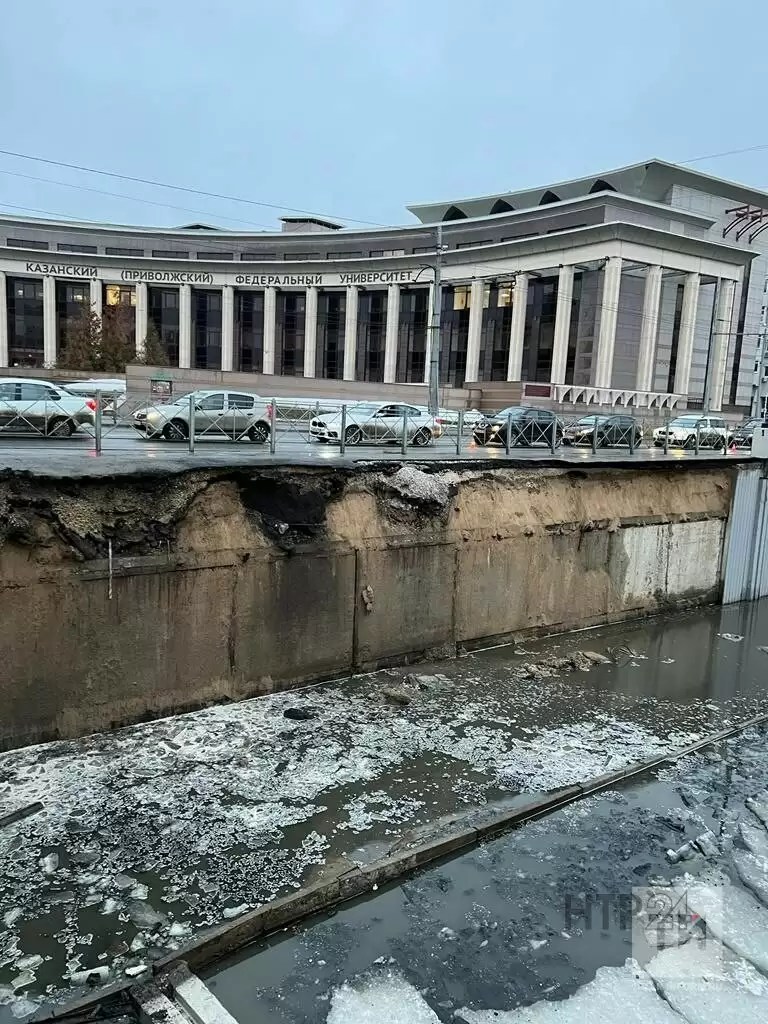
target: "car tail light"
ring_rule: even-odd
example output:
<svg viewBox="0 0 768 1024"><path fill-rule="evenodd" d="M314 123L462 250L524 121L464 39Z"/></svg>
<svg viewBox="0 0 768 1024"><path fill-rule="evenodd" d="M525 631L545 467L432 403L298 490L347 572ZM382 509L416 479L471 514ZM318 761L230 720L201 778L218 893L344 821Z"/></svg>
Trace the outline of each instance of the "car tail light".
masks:
<svg viewBox="0 0 768 1024"><path fill-rule="evenodd" d="M444 425L448 424L449 421L443 418L436 418L435 422L440 425Z"/></svg>
<svg viewBox="0 0 768 1024"><path fill-rule="evenodd" d="M267 418L271 419L273 414L273 407L272 403L268 403L266 407Z"/></svg>
<svg viewBox="0 0 768 1024"><path fill-rule="evenodd" d="M95 411L97 410L97 403L95 399L88 399L85 404L90 410Z"/></svg>

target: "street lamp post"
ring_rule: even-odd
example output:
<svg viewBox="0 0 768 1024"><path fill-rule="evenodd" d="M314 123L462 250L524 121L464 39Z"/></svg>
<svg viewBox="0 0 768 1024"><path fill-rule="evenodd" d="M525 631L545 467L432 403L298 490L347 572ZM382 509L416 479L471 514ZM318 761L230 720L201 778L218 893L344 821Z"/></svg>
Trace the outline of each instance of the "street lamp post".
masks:
<svg viewBox="0 0 768 1024"><path fill-rule="evenodd" d="M434 280L429 332L430 344L430 358L428 384L428 402L430 415L435 416L439 410L439 375L440 353L441 313L442 302L441 295L441 275L443 250L442 235L442 225L438 224L437 230L436 258L433 266Z"/></svg>

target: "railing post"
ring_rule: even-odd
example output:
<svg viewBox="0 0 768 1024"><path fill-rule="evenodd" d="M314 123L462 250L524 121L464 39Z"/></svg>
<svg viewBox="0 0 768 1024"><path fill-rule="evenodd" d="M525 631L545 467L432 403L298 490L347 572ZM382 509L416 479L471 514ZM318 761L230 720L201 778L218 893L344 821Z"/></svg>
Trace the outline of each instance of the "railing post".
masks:
<svg viewBox="0 0 768 1024"><path fill-rule="evenodd" d="M593 426L592 447L592 453L594 457L597 453L597 441L598 421L596 415Z"/></svg>
<svg viewBox="0 0 768 1024"><path fill-rule="evenodd" d="M632 418L632 423L630 427L629 446L629 454L633 455L635 451L635 419L634 414Z"/></svg>
<svg viewBox="0 0 768 1024"><path fill-rule="evenodd" d="M669 450L669 414L667 413L665 420L664 443L664 454L668 456Z"/></svg>
<svg viewBox="0 0 768 1024"><path fill-rule="evenodd" d="M346 403L343 403L341 409L340 443L340 454L344 456L346 448L346 435L347 413L347 407Z"/></svg>
<svg viewBox="0 0 768 1024"><path fill-rule="evenodd" d="M102 394L100 390L95 393L96 410L95 411L95 450L99 456L102 452Z"/></svg>
<svg viewBox="0 0 768 1024"><path fill-rule="evenodd" d="M700 429L701 425L699 420L696 425L695 445L694 452L695 456L698 456L700 452Z"/></svg>
<svg viewBox="0 0 768 1024"><path fill-rule="evenodd" d="M460 408L458 415L457 427L456 450L457 456L461 455L463 434L464 418L464 410Z"/></svg>
<svg viewBox="0 0 768 1024"><path fill-rule="evenodd" d="M276 424L277 415L276 414L276 399L272 398L270 401L270 453L274 454L276 450L277 439Z"/></svg>
<svg viewBox="0 0 768 1024"><path fill-rule="evenodd" d="M550 443L550 451L552 455L555 455L556 451L557 429L558 423L558 418L555 416L552 422L551 430Z"/></svg>
<svg viewBox="0 0 768 1024"><path fill-rule="evenodd" d="M511 428L512 418L511 413L508 413L507 418L507 425L505 441L505 452L507 456L511 455Z"/></svg>
<svg viewBox="0 0 768 1024"><path fill-rule="evenodd" d="M408 439L407 434L408 424L407 407L405 404L403 407L402 431L401 448L401 454L405 457L407 454L407 447Z"/></svg>
<svg viewBox="0 0 768 1024"><path fill-rule="evenodd" d="M194 454L195 448L195 398L194 393L191 393L189 397L188 420L188 449L190 453Z"/></svg>

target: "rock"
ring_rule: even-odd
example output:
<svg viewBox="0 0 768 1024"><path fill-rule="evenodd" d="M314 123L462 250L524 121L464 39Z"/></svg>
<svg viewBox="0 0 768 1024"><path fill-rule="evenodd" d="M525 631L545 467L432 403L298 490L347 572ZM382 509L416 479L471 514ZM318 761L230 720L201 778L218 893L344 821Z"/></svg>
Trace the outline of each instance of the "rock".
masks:
<svg viewBox="0 0 768 1024"><path fill-rule="evenodd" d="M411 703L413 698L411 694L407 693L405 690L392 687L384 687L381 691L382 695L391 701L403 705L407 705Z"/></svg>
<svg viewBox="0 0 768 1024"><path fill-rule="evenodd" d="M586 650L578 652L578 653L594 665L612 664L611 659L605 655L591 650Z"/></svg>
<svg viewBox="0 0 768 1024"><path fill-rule="evenodd" d="M311 708L288 708L283 713L284 717L296 721L304 721L314 719L318 717L318 712Z"/></svg>

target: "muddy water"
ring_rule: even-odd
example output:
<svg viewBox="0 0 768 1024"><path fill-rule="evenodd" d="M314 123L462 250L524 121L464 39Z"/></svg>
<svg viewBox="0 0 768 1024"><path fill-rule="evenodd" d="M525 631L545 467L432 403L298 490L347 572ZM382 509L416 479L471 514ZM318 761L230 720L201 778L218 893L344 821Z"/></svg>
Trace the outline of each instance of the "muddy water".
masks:
<svg viewBox="0 0 768 1024"><path fill-rule="evenodd" d="M768 655L757 648L768 643L768 601L603 628L469 655L453 662L418 667L418 673L437 677L405 707L380 701L381 687L399 685L406 670L386 672L182 716L68 743L51 744L0 755L0 813L41 799L44 811L0 832L0 899L7 926L0 939L0 1020L9 1017L20 996L46 1003L75 993L67 978L76 969L108 966L111 980L182 945L192 934L282 894L308 880L319 865L341 853L362 861L383 853L401 835L446 813L551 789L686 742L764 709ZM535 666L583 649L613 653L617 661L585 672L538 671ZM311 707L318 717L304 722L289 721L282 712L296 706ZM18 969L18 959L36 954L45 958L29 972Z"/></svg>

